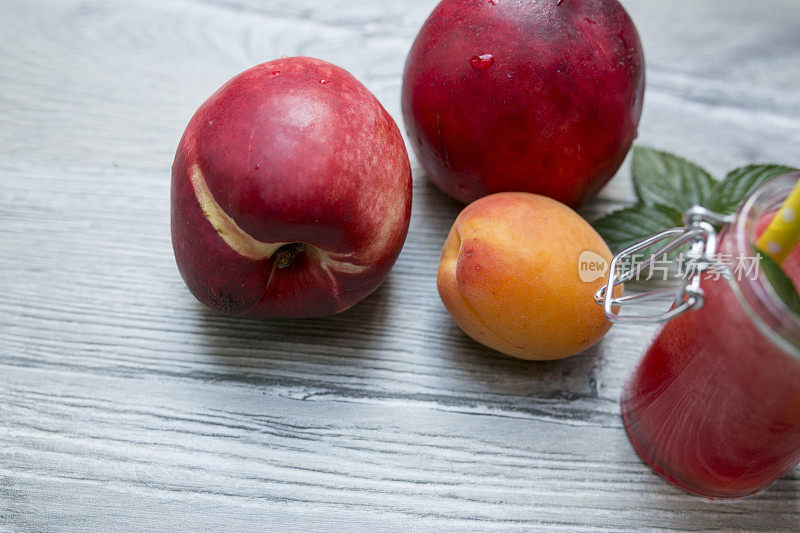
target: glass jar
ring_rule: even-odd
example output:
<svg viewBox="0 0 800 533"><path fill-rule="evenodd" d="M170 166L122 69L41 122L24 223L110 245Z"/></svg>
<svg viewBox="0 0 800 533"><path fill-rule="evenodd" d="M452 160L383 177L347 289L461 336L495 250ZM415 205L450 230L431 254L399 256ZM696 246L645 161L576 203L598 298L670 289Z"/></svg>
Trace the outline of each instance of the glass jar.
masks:
<svg viewBox="0 0 800 533"><path fill-rule="evenodd" d="M684 279L670 313L652 319L667 318L624 386L621 403L624 425L635 450L655 472L686 491L709 498L741 498L756 493L800 463L800 318L780 299L760 268L735 270L734 266L754 257L753 246L758 235L800 178L800 173L781 176L764 184L748 197L733 217L689 215L683 235L689 234L702 217L714 234L702 233L689 240L695 257L705 267ZM800 251L783 264L789 276L800 280ZM711 272L715 262L708 249L722 257L723 273ZM724 221L717 244L714 223ZM608 295L607 314L616 301ZM613 316L614 321L625 321L621 314Z"/></svg>

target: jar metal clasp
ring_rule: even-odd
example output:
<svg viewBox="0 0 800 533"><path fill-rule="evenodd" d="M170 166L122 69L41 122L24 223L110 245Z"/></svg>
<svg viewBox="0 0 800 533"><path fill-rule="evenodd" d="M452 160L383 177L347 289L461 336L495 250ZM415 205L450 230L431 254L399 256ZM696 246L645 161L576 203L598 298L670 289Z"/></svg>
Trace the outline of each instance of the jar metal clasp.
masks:
<svg viewBox="0 0 800 533"><path fill-rule="evenodd" d="M726 272L722 275L730 276L728 266L720 263L716 257L718 232L717 227L732 223L734 216L720 214L700 206L693 206L683 214L684 227L672 228L651 236L623 250L614 257L609 266L607 283L596 292L595 299L601 305L608 320L614 323L664 323L691 309L698 309L704 304L704 295L700 285L702 273L712 266ZM684 256L692 266L683 270L677 286L657 289L614 298L613 289L622 284L638 278L659 257L665 257L688 243L689 249ZM614 312L615 307L622 307L633 302L664 298L673 295L673 302L669 309L659 314L623 314ZM636 264L634 260L637 253L659 244L663 244ZM629 262L630 268L620 269Z"/></svg>

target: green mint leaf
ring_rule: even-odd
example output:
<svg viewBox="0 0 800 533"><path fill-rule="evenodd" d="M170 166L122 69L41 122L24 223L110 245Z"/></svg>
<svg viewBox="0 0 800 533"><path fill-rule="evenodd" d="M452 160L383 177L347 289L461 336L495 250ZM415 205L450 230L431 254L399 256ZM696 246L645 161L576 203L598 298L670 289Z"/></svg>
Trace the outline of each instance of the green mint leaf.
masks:
<svg viewBox="0 0 800 533"><path fill-rule="evenodd" d="M713 203L709 207L720 213L727 214L734 212L749 193L764 182L780 175L798 171L796 168L775 164L752 164L730 171L723 181L717 183L713 192Z"/></svg>
<svg viewBox="0 0 800 533"><path fill-rule="evenodd" d="M724 181L717 181L705 170L694 163L670 153L640 146L633 148L632 173L634 187L639 200L637 205L608 214L592 224L607 243L612 252L616 253L653 235L668 229L683 226L681 214L694 205L698 205L726 214L733 212L753 189L770 179L782 174L799 171L792 167L774 164L764 165L750 165L730 171ZM762 261L766 275L789 307L800 314L800 297L791 281L774 261L767 257ZM665 242L650 247L637 253L641 257L655 253ZM680 249L669 253L672 259L680 253Z"/></svg>
<svg viewBox="0 0 800 533"><path fill-rule="evenodd" d="M593 223L594 228L604 239L614 254L652 235L670 228L683 226L681 213L670 208L658 205L651 205L640 204L613 212L599 219ZM650 250L646 250L642 253L646 253Z"/></svg>
<svg viewBox="0 0 800 533"><path fill-rule="evenodd" d="M794 284L791 279L787 276L779 264L766 254L754 246L753 250L760 258L760 265L767 279L771 284L777 294L790 310L797 314L800 314L800 297Z"/></svg>
<svg viewBox="0 0 800 533"><path fill-rule="evenodd" d="M713 191L717 182L706 170L687 160L670 153L636 145L633 150L632 173L634 188L640 202L650 205L661 205L681 213L694 205L700 205L708 207L711 203Z"/></svg>

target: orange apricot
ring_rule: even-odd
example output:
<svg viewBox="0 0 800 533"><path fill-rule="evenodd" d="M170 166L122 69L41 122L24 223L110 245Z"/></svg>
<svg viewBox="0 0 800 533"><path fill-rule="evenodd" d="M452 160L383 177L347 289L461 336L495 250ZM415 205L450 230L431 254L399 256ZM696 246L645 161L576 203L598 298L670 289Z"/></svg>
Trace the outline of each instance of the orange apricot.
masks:
<svg viewBox="0 0 800 533"><path fill-rule="evenodd" d="M605 281L605 276L580 271L582 260L587 257L607 266L613 255L598 233L572 209L553 199L529 193L498 193L480 199L467 206L457 218L445 242L438 270L437 283L440 297L457 324L473 339L505 354L529 360L548 360L564 358L585 350L604 336L611 326L594 299L595 293Z"/></svg>

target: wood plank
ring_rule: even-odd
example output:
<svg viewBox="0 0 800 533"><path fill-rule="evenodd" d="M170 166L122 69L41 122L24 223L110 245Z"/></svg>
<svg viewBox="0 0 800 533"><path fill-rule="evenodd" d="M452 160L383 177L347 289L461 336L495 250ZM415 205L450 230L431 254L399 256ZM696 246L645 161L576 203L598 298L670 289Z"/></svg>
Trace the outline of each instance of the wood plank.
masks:
<svg viewBox="0 0 800 533"><path fill-rule="evenodd" d="M646 471L629 450L623 433L616 428L579 426L439 411L402 402L391 405L362 405L297 398L281 398L258 389L242 390L227 383L185 383L177 379L159 380L90 376L85 373L11 368L2 395L2 419L15 429L0 444L16 465L4 473L15 480L8 492L25 495L11 510L13 523L32 515L80 527L104 528L122 525L168 529L176 518L186 527L252 526L257 519L278 529L321 526L328 520L362 526L423 527L535 527L543 529L614 530L630 528L729 529L764 529L764 515L770 515L769 528L797 527L797 478L783 479L758 498L737 503L713 505L681 495ZM165 389L171 402L163 403Z"/></svg>

